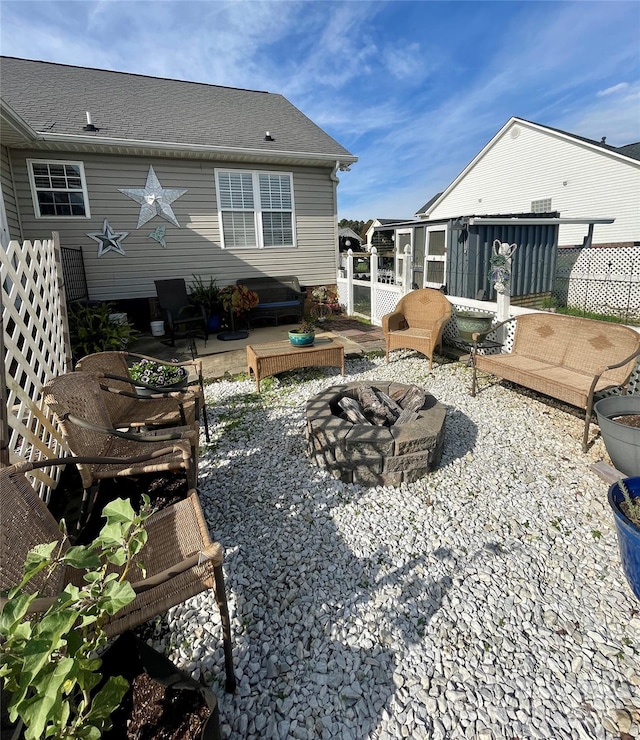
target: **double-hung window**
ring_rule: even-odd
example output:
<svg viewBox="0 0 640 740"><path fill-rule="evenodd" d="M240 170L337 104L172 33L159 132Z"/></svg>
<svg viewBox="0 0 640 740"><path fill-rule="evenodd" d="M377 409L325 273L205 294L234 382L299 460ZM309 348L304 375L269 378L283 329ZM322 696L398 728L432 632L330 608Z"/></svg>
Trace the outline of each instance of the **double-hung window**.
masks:
<svg viewBox="0 0 640 740"><path fill-rule="evenodd" d="M83 165L82 162L51 160L34 160L28 159L27 164L36 218L90 218L89 204Z"/></svg>
<svg viewBox="0 0 640 740"><path fill-rule="evenodd" d="M291 247L295 245L295 221L292 177L290 173L251 172L237 170L216 170L216 188L223 247L228 248L252 248Z"/></svg>

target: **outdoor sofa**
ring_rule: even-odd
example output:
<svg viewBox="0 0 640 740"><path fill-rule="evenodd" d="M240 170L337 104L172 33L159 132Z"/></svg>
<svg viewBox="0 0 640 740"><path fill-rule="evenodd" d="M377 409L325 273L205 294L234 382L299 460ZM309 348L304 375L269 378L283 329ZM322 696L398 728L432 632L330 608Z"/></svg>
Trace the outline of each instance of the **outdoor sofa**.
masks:
<svg viewBox="0 0 640 740"><path fill-rule="evenodd" d="M582 446L585 452L595 394L609 389L622 388L624 393L640 352L640 333L625 325L547 312L537 312L513 317L496 325L493 331L515 320L516 326L511 351L498 354L479 354L477 344L479 334L474 334L474 346L472 350L473 377L471 394L475 397L477 385L477 370L483 371L585 410L585 422Z"/></svg>

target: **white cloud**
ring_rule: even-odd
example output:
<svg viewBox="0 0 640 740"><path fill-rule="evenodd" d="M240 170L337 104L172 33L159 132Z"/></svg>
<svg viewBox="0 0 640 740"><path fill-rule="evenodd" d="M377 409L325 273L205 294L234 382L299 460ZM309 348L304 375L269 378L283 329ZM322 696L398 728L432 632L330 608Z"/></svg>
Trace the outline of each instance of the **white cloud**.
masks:
<svg viewBox="0 0 640 740"><path fill-rule="evenodd" d="M624 90L628 89L630 83L622 82L607 88L603 90L597 92L597 96L601 97L619 93Z"/></svg>

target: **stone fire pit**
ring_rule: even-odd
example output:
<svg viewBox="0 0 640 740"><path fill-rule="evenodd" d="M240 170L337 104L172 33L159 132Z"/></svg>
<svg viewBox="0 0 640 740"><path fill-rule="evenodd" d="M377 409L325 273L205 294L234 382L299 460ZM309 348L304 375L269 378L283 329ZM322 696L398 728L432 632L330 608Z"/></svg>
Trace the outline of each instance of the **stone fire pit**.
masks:
<svg viewBox="0 0 640 740"><path fill-rule="evenodd" d="M435 468L440 461L444 439L445 407L430 394L426 394L426 400L416 412L416 419L407 423L397 423L391 426L379 426L368 423L355 423L344 418L344 411L339 404L343 398L353 399L358 397L358 387L364 386L394 398L400 397L413 387L398 383L354 383L332 386L309 400L306 407L306 431L310 458L317 466L328 469L339 480L371 487L377 485L394 486L419 479Z"/></svg>

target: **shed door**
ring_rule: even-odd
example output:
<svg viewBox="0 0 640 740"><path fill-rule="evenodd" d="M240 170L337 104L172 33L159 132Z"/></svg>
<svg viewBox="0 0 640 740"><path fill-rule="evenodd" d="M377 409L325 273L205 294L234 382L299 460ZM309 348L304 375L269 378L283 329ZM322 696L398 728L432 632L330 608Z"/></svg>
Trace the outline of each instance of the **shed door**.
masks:
<svg viewBox="0 0 640 740"><path fill-rule="evenodd" d="M443 226L427 228L427 235L424 266L424 287L434 288L438 289L446 285L446 263L447 229Z"/></svg>
<svg viewBox="0 0 640 740"><path fill-rule="evenodd" d="M395 249L396 263L395 267L396 273L396 282L401 285L405 274L404 270L405 248L409 246L408 259L412 259L412 229L405 229L395 231Z"/></svg>

